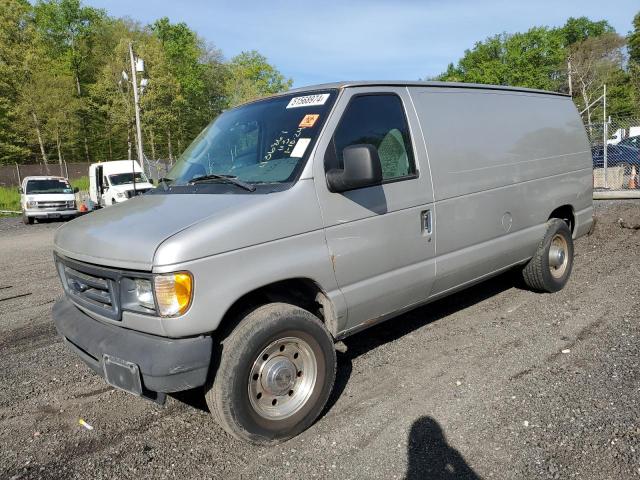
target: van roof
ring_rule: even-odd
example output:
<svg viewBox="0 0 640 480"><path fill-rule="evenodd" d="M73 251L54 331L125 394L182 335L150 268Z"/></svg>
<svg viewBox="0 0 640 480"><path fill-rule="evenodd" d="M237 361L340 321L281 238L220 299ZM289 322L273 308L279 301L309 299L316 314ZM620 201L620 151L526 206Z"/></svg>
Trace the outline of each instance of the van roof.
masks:
<svg viewBox="0 0 640 480"><path fill-rule="evenodd" d="M23 183L24 181L39 180L54 180L52 179L61 180L68 180L64 177L60 176L45 175L41 175L39 176L28 176L23 178Z"/></svg>
<svg viewBox="0 0 640 480"><path fill-rule="evenodd" d="M93 163L90 165L90 169L94 169L98 166L103 166L104 172L123 171L121 172L131 171L132 165L136 172L142 172L142 169L140 165L137 160L115 160L113 161L109 161Z"/></svg>
<svg viewBox="0 0 640 480"><path fill-rule="evenodd" d="M520 87L495 85L467 83L453 82L429 81L407 81L380 80L376 81L345 81L321 84L295 88L281 93L286 94L318 90L335 89L340 89L352 87L386 86L429 87L452 88L460 88L486 90L497 90L523 92L557 96L569 97L569 95L562 93L543 90Z"/></svg>
<svg viewBox="0 0 640 480"><path fill-rule="evenodd" d="M134 159L133 160L129 159L124 159L126 160L111 160L94 163L90 165L107 165L107 164L115 166L117 165L121 165L127 163L131 165L133 161L135 164L139 165L138 161Z"/></svg>

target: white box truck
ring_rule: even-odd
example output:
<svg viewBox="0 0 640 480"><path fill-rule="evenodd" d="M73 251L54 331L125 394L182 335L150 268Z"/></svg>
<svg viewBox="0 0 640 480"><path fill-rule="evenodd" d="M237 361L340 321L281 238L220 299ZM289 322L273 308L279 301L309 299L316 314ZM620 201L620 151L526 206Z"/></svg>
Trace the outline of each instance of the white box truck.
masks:
<svg viewBox="0 0 640 480"><path fill-rule="evenodd" d="M91 201L100 206L103 207L126 201L128 199L146 192L154 187L149 181L138 162L133 160L121 160L117 161L102 162L91 164L89 168L89 178L90 184L89 193Z"/></svg>

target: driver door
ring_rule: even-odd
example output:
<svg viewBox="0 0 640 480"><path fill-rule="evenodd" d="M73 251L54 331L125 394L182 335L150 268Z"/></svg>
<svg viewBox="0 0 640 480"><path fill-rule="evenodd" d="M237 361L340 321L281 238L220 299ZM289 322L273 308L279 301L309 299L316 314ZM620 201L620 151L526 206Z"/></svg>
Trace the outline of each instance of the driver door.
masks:
<svg viewBox="0 0 640 480"><path fill-rule="evenodd" d="M422 301L428 297L435 277L435 255L433 195L429 166L416 115L406 88L390 87L383 92L378 88L351 88L344 91L328 124L317 150L314 166L315 183L325 226L326 238L337 281L347 303L348 312L345 330L355 329L365 323L377 320ZM353 144L372 144L378 150L383 174L383 184L334 194L327 189L325 173L332 168L342 168L342 149Z"/></svg>

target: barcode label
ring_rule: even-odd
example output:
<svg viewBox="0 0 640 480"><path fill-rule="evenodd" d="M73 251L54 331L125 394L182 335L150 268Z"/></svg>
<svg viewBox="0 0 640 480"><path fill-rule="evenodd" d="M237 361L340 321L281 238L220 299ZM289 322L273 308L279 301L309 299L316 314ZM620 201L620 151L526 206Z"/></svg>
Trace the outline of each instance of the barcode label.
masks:
<svg viewBox="0 0 640 480"><path fill-rule="evenodd" d="M298 97L295 97L291 99L286 108L294 108L324 105L331 94L325 93L323 94L317 94Z"/></svg>

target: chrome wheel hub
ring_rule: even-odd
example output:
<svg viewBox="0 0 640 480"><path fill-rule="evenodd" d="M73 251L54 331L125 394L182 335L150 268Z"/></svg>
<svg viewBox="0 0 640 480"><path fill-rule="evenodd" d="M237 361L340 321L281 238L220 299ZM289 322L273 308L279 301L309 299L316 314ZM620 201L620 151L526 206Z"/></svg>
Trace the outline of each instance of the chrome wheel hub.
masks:
<svg viewBox="0 0 640 480"><path fill-rule="evenodd" d="M306 403L313 392L316 382L318 371L317 361L314 352L306 341L295 337L287 337L275 341L262 350L255 360L250 372L248 380L248 393L251 405L256 412L264 418L271 420L280 420L288 417L299 411Z"/></svg>
<svg viewBox="0 0 640 480"><path fill-rule="evenodd" d="M561 266L564 262L565 257L565 253L563 249L555 246L550 249L549 254L549 262L551 266L556 268Z"/></svg>
<svg viewBox="0 0 640 480"><path fill-rule="evenodd" d="M554 278L559 278L563 276L567 268L568 262L568 246L567 242L563 236L556 234L552 239L548 254L549 266L550 272Z"/></svg>
<svg viewBox="0 0 640 480"><path fill-rule="evenodd" d="M282 356L277 356L268 360L264 367L260 380L263 390L275 396L281 396L288 392L295 382L297 371L294 364L286 357Z"/></svg>

